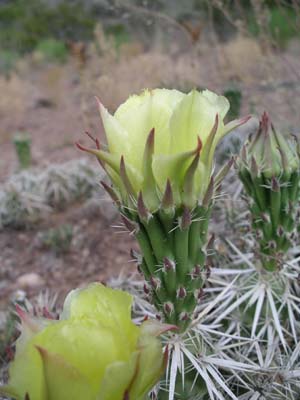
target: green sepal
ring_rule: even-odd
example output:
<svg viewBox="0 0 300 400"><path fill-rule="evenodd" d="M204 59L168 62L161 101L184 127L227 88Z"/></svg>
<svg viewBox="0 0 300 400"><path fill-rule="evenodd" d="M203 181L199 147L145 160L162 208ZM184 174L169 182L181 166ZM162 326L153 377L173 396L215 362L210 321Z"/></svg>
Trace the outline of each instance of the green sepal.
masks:
<svg viewBox="0 0 300 400"><path fill-rule="evenodd" d="M153 128L150 132L147 139L145 146L143 161L143 179L142 190L144 197L145 202L148 208L153 212L158 208L159 204L159 199L157 193L157 187L155 179L153 174L152 165L154 149L154 145L155 129Z"/></svg>

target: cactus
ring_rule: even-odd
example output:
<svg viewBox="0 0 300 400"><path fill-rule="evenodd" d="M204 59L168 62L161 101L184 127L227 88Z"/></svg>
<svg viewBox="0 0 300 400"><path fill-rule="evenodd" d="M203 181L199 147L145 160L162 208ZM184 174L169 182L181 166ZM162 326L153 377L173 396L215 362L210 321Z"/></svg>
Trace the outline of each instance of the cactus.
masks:
<svg viewBox="0 0 300 400"><path fill-rule="evenodd" d="M144 288L145 292L156 307L159 318L176 325L183 331L188 327L197 312L197 307L202 297L202 289L207 273L205 263L208 244L207 231L214 195L231 164L224 167L216 177L212 177L214 151L218 142L226 133L247 121L247 119L234 121L225 126L223 120L229 106L225 98L208 91L199 92L193 91L186 95L175 90L155 89L129 98L112 117L100 102L99 107L109 146L109 151L105 151L97 139L93 139L96 145L96 149L87 148L78 143L80 149L89 152L97 157L112 181L113 187L103 184L107 191L118 205L125 226L136 238L140 246L142 255L136 255L138 266L146 281Z"/></svg>
<svg viewBox="0 0 300 400"><path fill-rule="evenodd" d="M275 130L270 121L268 116L265 112L261 119L258 131L243 147L238 163L239 176L244 186L248 199L252 222L252 226L259 249L263 267L269 271L273 271L279 268L286 253L292 245L295 238L298 218L297 209L299 197L300 167L299 151L297 143L292 143Z"/></svg>
<svg viewBox="0 0 300 400"><path fill-rule="evenodd" d="M161 335L166 369L161 381L151 390L154 380L141 391L143 399L160 400L297 400L300 395L299 379L300 375L300 285L299 248L295 245L298 238L296 215L299 192L299 162L298 149L274 130L267 115L263 115L257 134L246 143L237 162L240 177L244 185L248 203L239 201L240 190L234 185L229 206L236 210L229 213L224 196L211 229L221 238L215 256L207 258L214 235L208 239L208 227L216 195L220 193L220 185L233 161L224 166L217 175L213 173L213 156L217 142L232 128L248 120L243 119L224 126L223 119L227 110L227 101L209 92L184 94L175 91L153 90L131 98L121 106L112 117L100 103L100 110L108 141L108 150L92 137L97 148L91 149L78 144L79 148L95 155L111 180L112 186L101 182L119 208L124 225L136 237L142 253L131 252L146 282L132 276L128 277L122 274L108 283L115 288L120 287L134 294L133 320L149 332L157 331L157 322L147 327L146 319L161 318L179 329ZM102 295L94 301L84 301L83 308L75 306L76 311L84 310L96 324L99 316L103 324L112 314L106 309L111 300L104 305ZM71 315L78 290L67 301L59 324L47 321L45 331L58 329L51 326L70 323L68 317L80 317L80 327L84 328L85 318L81 315ZM153 365L162 365L162 352L160 348L145 366L143 374L151 373ZM89 398L89 389L82 380L76 381L84 398ZM58 390L57 376L53 376L48 386L52 390ZM96 353L99 336L93 346L89 345L84 353ZM11 370L15 383L14 365L21 365L19 352ZM106 388L117 387L115 379L106 380ZM68 384L60 396L68 396L73 387ZM244 218L251 214L252 232ZM109 393L102 389L91 400ZM143 351L146 342L138 342L138 351ZM71 343L77 333L73 330L68 334ZM130 362L123 371L131 375ZM123 392L120 400L128 399L128 392ZM33 378L28 379L28 384L36 388ZM139 386L135 373L131 379ZM35 332L32 343L41 333ZM13 394L14 386L5 391ZM113 315L119 317L118 306ZM69 341L63 336L67 348ZM64 345L61 354L65 358Z"/></svg>
<svg viewBox="0 0 300 400"><path fill-rule="evenodd" d="M54 210L63 208L67 205L76 201L97 197L99 190L96 181L96 174L91 164L82 159L67 162L61 165L52 165L41 171L33 169L27 169L12 176L0 187L0 229L6 227L21 228L40 219Z"/></svg>
<svg viewBox="0 0 300 400"><path fill-rule="evenodd" d="M25 169L31 166L31 141L29 135L25 133L17 133L14 137L13 142L15 146L16 151L19 163L19 167L22 169Z"/></svg>

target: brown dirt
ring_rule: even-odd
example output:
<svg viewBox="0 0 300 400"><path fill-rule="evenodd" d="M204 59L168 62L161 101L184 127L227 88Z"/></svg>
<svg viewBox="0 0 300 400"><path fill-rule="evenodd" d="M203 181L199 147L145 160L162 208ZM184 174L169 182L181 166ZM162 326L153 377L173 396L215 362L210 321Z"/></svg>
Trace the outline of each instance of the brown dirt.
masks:
<svg viewBox="0 0 300 400"><path fill-rule="evenodd" d="M52 215L50 220L41 223L31 229L24 231L7 230L0 233L0 309L6 309L8 300L17 294L17 290L24 290L30 299L47 287L52 294L58 293L61 298L71 289L93 281L105 281L108 277L117 275L123 269L129 272L135 270L135 264L129 262L130 256L129 252L130 248L135 246L133 239L126 233L120 233L120 229L111 227L119 221L109 222L99 215L83 215L80 206L74 206L63 213ZM63 224L72 225L74 234L69 251L64 254L56 255L53 249L45 247L40 239L40 234L51 228L59 227Z"/></svg>

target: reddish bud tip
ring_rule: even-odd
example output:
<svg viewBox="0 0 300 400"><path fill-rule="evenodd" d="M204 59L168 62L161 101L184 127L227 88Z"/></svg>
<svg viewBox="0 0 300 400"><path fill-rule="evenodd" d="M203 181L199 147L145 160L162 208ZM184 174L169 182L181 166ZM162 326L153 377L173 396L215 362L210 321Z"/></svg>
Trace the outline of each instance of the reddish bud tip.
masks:
<svg viewBox="0 0 300 400"><path fill-rule="evenodd" d="M114 202L115 202L117 206L121 206L119 205L121 204L117 194L116 193L112 187L108 185L103 181L100 181L100 183L104 189L106 191L113 201Z"/></svg>
<svg viewBox="0 0 300 400"><path fill-rule="evenodd" d="M200 137L198 134L197 139L197 144L196 153L200 155L200 153L202 149L203 145Z"/></svg>
<svg viewBox="0 0 300 400"><path fill-rule="evenodd" d="M148 222L152 216L152 215L148 209L147 208L144 202L142 192L140 192L138 198L137 203L137 207L138 213L141 219Z"/></svg>
<svg viewBox="0 0 300 400"><path fill-rule="evenodd" d="M169 178L167 181L165 190L161 204L163 209L169 209L174 206L173 194L171 184Z"/></svg>
<svg viewBox="0 0 300 400"><path fill-rule="evenodd" d="M75 142L75 145L79 150L87 152L91 152L92 149L86 147L79 143L80 142Z"/></svg>
<svg viewBox="0 0 300 400"><path fill-rule="evenodd" d="M150 131L147 138L146 146L148 149L152 149L153 151L154 147L155 132L155 128L153 127Z"/></svg>
<svg viewBox="0 0 300 400"><path fill-rule="evenodd" d="M137 232L138 228L137 224L136 224L128 219L128 218L123 215L121 215L121 218L125 226L129 231L129 232L133 234Z"/></svg>
<svg viewBox="0 0 300 400"><path fill-rule="evenodd" d="M100 143L98 139L99 138L96 138L93 136L87 131L85 131L85 133L95 144L97 149L100 150Z"/></svg>
<svg viewBox="0 0 300 400"><path fill-rule="evenodd" d="M267 135L269 131L270 122L270 119L268 113L265 111L262 115L260 122L260 126L263 134Z"/></svg>

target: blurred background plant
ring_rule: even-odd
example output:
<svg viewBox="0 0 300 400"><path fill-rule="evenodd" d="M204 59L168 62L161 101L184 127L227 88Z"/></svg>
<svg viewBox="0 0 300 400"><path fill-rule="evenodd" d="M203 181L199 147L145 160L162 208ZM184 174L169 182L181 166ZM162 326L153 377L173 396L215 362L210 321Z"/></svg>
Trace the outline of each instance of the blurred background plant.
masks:
<svg viewBox="0 0 300 400"><path fill-rule="evenodd" d="M31 163L31 141L29 135L26 133L21 132L16 134L15 135L13 139L19 163L19 165L20 169L24 169L30 167Z"/></svg>
<svg viewBox="0 0 300 400"><path fill-rule="evenodd" d="M67 253L70 249L71 244L73 236L73 227L67 223L56 228L49 229L47 232L42 233L40 239L43 246L49 249L54 252L54 254L58 256L62 254Z"/></svg>
<svg viewBox="0 0 300 400"><path fill-rule="evenodd" d="M41 171L34 169L29 170L13 175L4 183L0 189L0 229L4 227L10 227L19 228L28 226L42 217L48 216L51 211L63 210L67 206L77 201L83 202L96 196L100 197L101 188L97 184L97 177L102 175L93 166L83 159L70 161L61 165L51 165L47 168Z"/></svg>

